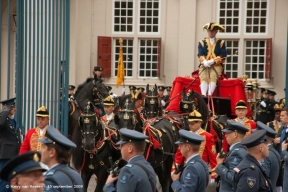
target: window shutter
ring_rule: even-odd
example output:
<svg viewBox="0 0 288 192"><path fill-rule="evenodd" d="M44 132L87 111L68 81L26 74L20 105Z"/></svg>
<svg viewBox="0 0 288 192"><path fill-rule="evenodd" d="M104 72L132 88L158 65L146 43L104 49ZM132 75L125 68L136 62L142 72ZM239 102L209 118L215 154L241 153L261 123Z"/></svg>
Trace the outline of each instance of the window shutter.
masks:
<svg viewBox="0 0 288 192"><path fill-rule="evenodd" d="M98 36L98 55L97 62L98 66L100 66L104 68L103 72L102 73L102 77L111 77L111 61L112 43L112 38L110 37Z"/></svg>
<svg viewBox="0 0 288 192"><path fill-rule="evenodd" d="M162 74L160 74L161 70L161 37L158 41L158 57L157 70L157 74L160 79L161 79L160 75Z"/></svg>
<svg viewBox="0 0 288 192"><path fill-rule="evenodd" d="M271 77L271 73L272 57L271 59L272 55L272 38L270 38L266 40L266 58L265 73L265 77L266 79L270 79Z"/></svg>

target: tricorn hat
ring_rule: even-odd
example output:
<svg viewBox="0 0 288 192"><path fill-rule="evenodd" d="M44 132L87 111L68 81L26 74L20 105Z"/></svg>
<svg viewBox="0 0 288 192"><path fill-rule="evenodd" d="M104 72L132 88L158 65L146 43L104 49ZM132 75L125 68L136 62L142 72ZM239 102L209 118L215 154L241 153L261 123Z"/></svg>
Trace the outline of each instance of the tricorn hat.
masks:
<svg viewBox="0 0 288 192"><path fill-rule="evenodd" d="M216 23L210 22L212 23L208 23L203 26L203 29L210 30L219 30L221 32L225 32L225 28L221 25Z"/></svg>

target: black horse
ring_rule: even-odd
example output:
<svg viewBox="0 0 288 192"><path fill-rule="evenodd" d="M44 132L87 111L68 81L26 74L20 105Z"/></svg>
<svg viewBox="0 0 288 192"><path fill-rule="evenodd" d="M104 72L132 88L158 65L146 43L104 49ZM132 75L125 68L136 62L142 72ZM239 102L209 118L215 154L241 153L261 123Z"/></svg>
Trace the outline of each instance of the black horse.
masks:
<svg viewBox="0 0 288 192"><path fill-rule="evenodd" d="M93 79L87 79L83 84L79 85L77 90L75 94L75 99L79 105L80 109L83 110L83 109L86 105L85 101L88 100L92 102L94 106L96 106L100 116L103 116L105 114L104 109L102 104L102 100L109 96L109 93L105 85L100 81Z"/></svg>
<svg viewBox="0 0 288 192"><path fill-rule="evenodd" d="M149 88L149 84L147 84L146 91L146 95L144 100L145 114L145 118L143 118L144 125L143 128L143 132L149 137L150 143L147 148L146 153L146 159L150 162L159 178L160 183L162 187L163 191L171 191L170 183L171 185L171 170L174 159L173 154L177 151L177 146L175 143L179 137L178 130L170 121L169 119L161 117L162 113L162 108L160 100L158 96L158 91L156 83L150 90Z"/></svg>
<svg viewBox="0 0 288 192"><path fill-rule="evenodd" d="M121 159L120 151L116 148L115 144L119 139L117 131L105 127L100 118L95 112L94 105L90 102L86 100L86 104L87 104L79 118L79 125L74 128L72 136L72 141L76 142L77 148L71 150L72 157L72 161L76 170L81 171L81 176L83 180L84 185L84 189L87 190L88 184L92 174L95 173L97 177L97 185L95 191L97 192L101 192L108 176L108 172L112 166L109 160L113 153L115 164L119 162L115 159Z"/></svg>

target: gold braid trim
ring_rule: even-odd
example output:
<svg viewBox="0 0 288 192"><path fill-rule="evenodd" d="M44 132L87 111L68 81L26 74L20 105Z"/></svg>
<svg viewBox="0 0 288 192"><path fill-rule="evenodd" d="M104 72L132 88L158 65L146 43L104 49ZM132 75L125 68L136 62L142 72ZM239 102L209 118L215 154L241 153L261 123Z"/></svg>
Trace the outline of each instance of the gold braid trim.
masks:
<svg viewBox="0 0 288 192"><path fill-rule="evenodd" d="M274 129L277 134L278 134L279 128L277 121L278 120L274 120L273 123ZM269 126L269 125L268 124L268 126Z"/></svg>
<svg viewBox="0 0 288 192"><path fill-rule="evenodd" d="M223 39L220 44L220 47L221 49L224 44L225 42Z"/></svg>
<svg viewBox="0 0 288 192"><path fill-rule="evenodd" d="M202 47L204 47L204 43L203 40L200 40L199 43L200 43Z"/></svg>
<svg viewBox="0 0 288 192"><path fill-rule="evenodd" d="M251 121L246 117L245 117L242 124L250 130L247 132L246 133L244 137L244 138L249 135L251 134L251 125L249 121ZM233 119L237 122L241 122L237 119L239 118Z"/></svg>
<svg viewBox="0 0 288 192"><path fill-rule="evenodd" d="M198 135L204 138L205 138L205 140L203 142L202 141L200 146L199 153L200 157L202 158L204 150L205 150L206 142L206 136L204 134L203 136L201 135L204 131L205 132L205 130L203 130L201 127L198 133Z"/></svg>

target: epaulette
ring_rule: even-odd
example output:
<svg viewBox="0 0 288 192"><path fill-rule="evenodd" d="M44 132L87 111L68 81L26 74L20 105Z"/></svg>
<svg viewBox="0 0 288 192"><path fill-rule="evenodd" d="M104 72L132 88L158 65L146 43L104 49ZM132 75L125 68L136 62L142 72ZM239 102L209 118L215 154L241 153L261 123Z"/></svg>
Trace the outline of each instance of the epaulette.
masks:
<svg viewBox="0 0 288 192"><path fill-rule="evenodd" d="M253 165L251 162L250 167L250 168L255 169L254 163Z"/></svg>
<svg viewBox="0 0 288 192"><path fill-rule="evenodd" d="M226 42L223 40L221 40L220 47L221 49L224 44Z"/></svg>
<svg viewBox="0 0 288 192"><path fill-rule="evenodd" d="M132 164L126 164L125 167L128 167L130 168L134 165Z"/></svg>
<svg viewBox="0 0 288 192"><path fill-rule="evenodd" d="M195 162L196 161L191 161L190 164L194 164Z"/></svg>
<svg viewBox="0 0 288 192"><path fill-rule="evenodd" d="M49 176L53 176L54 174L57 170L55 169L50 171L49 171L44 175Z"/></svg>
<svg viewBox="0 0 288 192"><path fill-rule="evenodd" d="M202 47L204 47L204 43L203 40L200 40L199 43L200 43Z"/></svg>

